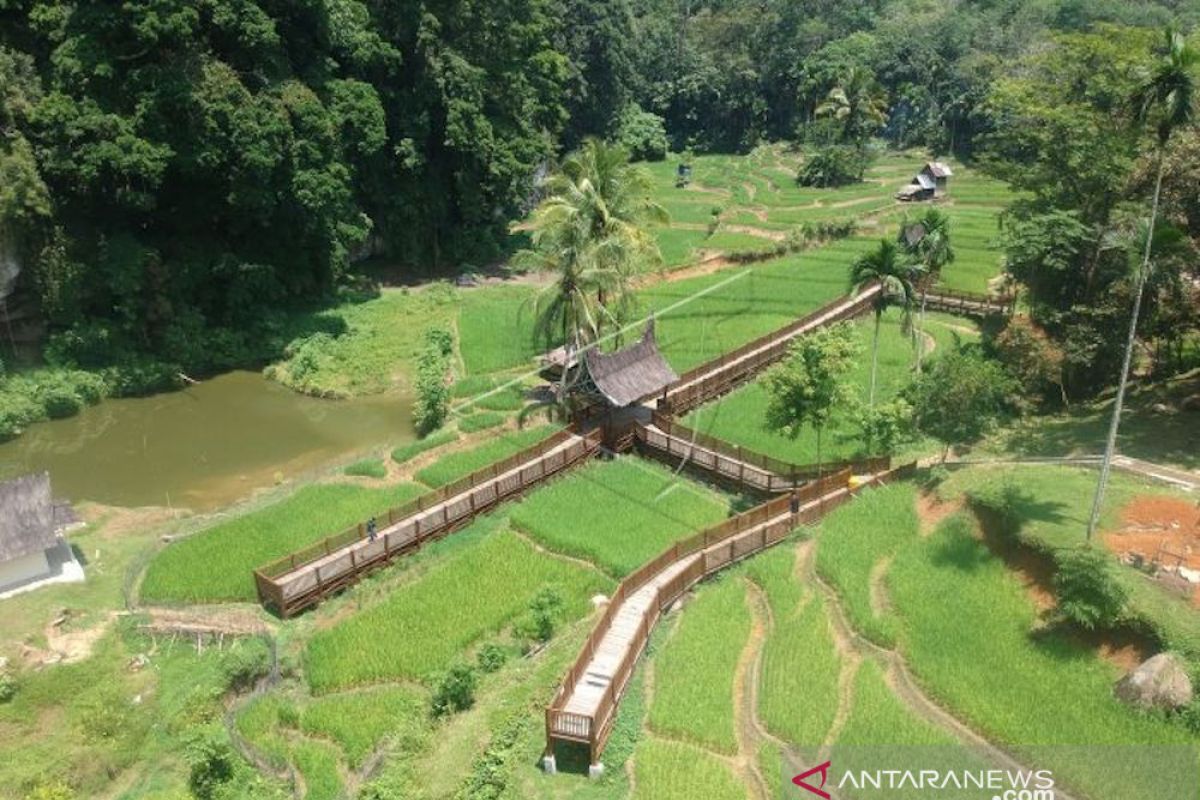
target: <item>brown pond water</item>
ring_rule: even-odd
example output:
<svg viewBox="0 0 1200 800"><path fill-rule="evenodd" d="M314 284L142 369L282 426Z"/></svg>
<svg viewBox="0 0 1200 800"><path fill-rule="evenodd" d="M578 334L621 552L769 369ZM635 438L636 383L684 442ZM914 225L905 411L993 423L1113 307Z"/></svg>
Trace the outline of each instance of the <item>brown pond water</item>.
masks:
<svg viewBox="0 0 1200 800"><path fill-rule="evenodd" d="M7 477L35 470L49 470L55 494L76 501L86 500L122 506L159 505L208 510L230 503L276 482L379 445L394 445L415 439L411 418L411 398L397 394L344 401L322 400L301 395L251 372L235 371L182 390L148 397L107 400L71 418L36 424L16 439L0 445L0 476Z"/></svg>

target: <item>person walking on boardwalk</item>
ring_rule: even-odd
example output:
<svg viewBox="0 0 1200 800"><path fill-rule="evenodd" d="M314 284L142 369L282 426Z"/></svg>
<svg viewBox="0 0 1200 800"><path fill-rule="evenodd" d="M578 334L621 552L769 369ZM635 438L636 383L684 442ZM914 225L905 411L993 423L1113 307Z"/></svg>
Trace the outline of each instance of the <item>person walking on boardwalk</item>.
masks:
<svg viewBox="0 0 1200 800"><path fill-rule="evenodd" d="M366 528L369 542L373 542L376 540L377 532L377 522L375 517L371 517L367 522Z"/></svg>

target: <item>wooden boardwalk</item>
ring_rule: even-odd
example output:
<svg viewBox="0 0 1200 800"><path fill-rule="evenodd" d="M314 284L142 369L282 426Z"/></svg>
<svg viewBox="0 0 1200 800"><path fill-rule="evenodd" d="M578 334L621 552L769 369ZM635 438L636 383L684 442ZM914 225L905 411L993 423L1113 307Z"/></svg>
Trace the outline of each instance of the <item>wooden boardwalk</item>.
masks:
<svg viewBox="0 0 1200 800"><path fill-rule="evenodd" d="M792 491L800 485L826 474L849 468L856 474L873 473L887 466L887 458L829 462L819 465L797 465L767 456L709 435L684 427L665 414L654 411L650 424L638 426L634 432L640 451L648 455L655 455L672 464L688 465L720 480L737 485L739 489L770 494Z"/></svg>
<svg viewBox="0 0 1200 800"><path fill-rule="evenodd" d="M617 707L636 663L658 618L684 591L704 577L784 539L796 526L816 522L828 511L850 500L858 488L884 482L897 474L912 470L913 464L893 470L887 464L878 472L860 477L853 487L849 468L806 485L791 495L779 497L673 546L627 578L620 585L546 711L547 759L553 759L556 740L588 744L592 765L598 764L616 715Z"/></svg>
<svg viewBox="0 0 1200 800"><path fill-rule="evenodd" d="M260 601L286 617L319 602L322 598L360 579L366 573L420 546L423 542L449 533L505 500L515 496L595 454L601 446L601 430L581 435L567 430L512 457L420 499L406 507L387 512L386 520L374 536L369 535L362 524L303 553L296 554L254 571Z"/></svg>
<svg viewBox="0 0 1200 800"><path fill-rule="evenodd" d="M869 309L882 290L880 284L874 284L856 295L841 297L791 324L772 332L726 354L703 364L687 372L668 388L658 403L658 409L671 414L682 414L701 404L721 395L753 377L766 367L783 357L794 339L815 329L857 316Z"/></svg>
<svg viewBox="0 0 1200 800"><path fill-rule="evenodd" d="M1014 305L1013 297L995 297L987 295L956 291L938 287L924 291L921 300L925 309L955 313L962 315L975 317L1004 316L1012 313Z"/></svg>

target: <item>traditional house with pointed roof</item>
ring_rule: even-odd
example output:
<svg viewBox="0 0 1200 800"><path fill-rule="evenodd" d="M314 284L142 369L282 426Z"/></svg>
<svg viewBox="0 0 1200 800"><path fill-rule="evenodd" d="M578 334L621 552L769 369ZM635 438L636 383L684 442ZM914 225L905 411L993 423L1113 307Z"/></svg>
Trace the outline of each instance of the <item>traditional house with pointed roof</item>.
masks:
<svg viewBox="0 0 1200 800"><path fill-rule="evenodd" d="M654 322L651 318L638 341L627 347L608 353L603 353L594 348L586 350L583 357L584 371L582 386L584 392L596 396L612 407L619 408L630 406L657 395L679 378L660 353L656 339Z"/></svg>

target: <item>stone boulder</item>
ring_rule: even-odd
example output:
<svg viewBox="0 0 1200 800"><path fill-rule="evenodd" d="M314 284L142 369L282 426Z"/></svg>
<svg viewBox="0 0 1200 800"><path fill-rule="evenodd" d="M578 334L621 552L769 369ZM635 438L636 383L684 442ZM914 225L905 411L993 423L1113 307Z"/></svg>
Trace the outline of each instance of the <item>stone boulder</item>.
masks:
<svg viewBox="0 0 1200 800"><path fill-rule="evenodd" d="M1193 687L1187 671L1177 657L1168 653L1161 653L1148 659L1118 682L1113 689L1116 697L1126 703L1142 709L1157 708L1167 710L1173 710L1190 704L1193 698Z"/></svg>

